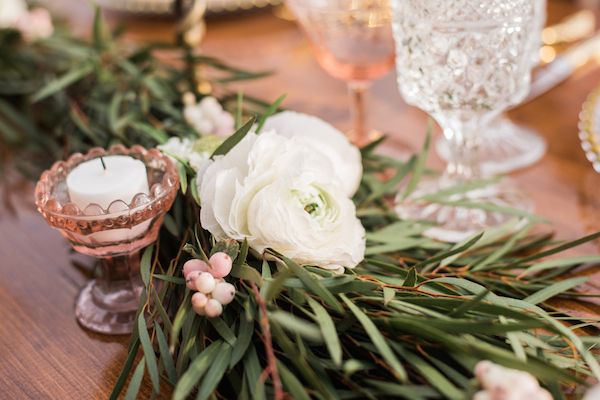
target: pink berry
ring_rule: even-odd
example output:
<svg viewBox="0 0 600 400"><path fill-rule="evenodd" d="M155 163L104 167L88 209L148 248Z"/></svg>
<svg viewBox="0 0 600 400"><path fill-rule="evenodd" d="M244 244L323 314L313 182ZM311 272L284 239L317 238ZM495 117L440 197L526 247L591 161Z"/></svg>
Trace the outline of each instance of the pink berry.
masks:
<svg viewBox="0 0 600 400"><path fill-rule="evenodd" d="M190 290L195 291L197 290L195 284L195 279L203 272L199 271L191 271L186 277L186 285Z"/></svg>
<svg viewBox="0 0 600 400"><path fill-rule="evenodd" d="M225 282L221 283L218 283L212 293L212 298L216 300L223 305L226 305L230 303L234 300L236 293L236 289L232 284Z"/></svg>
<svg viewBox="0 0 600 400"><path fill-rule="evenodd" d="M192 307L195 312L200 315L204 315L204 309L209 299L208 298L205 294L197 292L193 295L191 300L192 304Z"/></svg>
<svg viewBox="0 0 600 400"><path fill-rule="evenodd" d="M183 267L183 274L186 279L187 279L189 274L194 271L206 272L210 269L209 268L208 264L202 260L196 259L191 259L186 262Z"/></svg>
<svg viewBox="0 0 600 400"><path fill-rule="evenodd" d="M216 285L215 278L208 272L201 272L194 281L195 286L198 291L202 293L207 294L211 293L214 289Z"/></svg>
<svg viewBox="0 0 600 400"><path fill-rule="evenodd" d="M222 314L223 308L221 303L214 299L209 299L204 309L205 315L210 318L218 317Z"/></svg>
<svg viewBox="0 0 600 400"><path fill-rule="evenodd" d="M231 257L227 254L222 252L218 252L211 256L209 260L210 265L211 269L208 271L216 278L223 278L227 276L231 272L232 266L232 261Z"/></svg>

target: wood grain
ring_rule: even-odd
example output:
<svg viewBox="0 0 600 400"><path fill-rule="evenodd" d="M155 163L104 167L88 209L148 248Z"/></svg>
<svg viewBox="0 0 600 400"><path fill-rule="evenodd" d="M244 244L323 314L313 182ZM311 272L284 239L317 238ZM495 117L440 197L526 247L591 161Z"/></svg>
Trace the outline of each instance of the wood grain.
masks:
<svg viewBox="0 0 600 400"><path fill-rule="evenodd" d="M32 191L18 192L18 217L11 216L6 207L0 208L0 399L103 399L108 397L126 355L127 337L108 337L87 332L77 325L73 311L75 296L89 275L89 260L72 255L63 239L46 225L31 207ZM594 65L585 68L555 90L511 113L514 120L538 131L549 141L549 152L539 164L512 175L535 201L538 212L551 220L559 238L571 239L600 229L600 176L593 171L580 149L577 133L578 114L582 103L600 79L600 70ZM318 67L310 52L306 41L294 23L276 18L269 11L209 20L207 36L202 46L205 52L250 69L266 69L278 72L271 77L239 86L246 92L273 101L283 92L288 94L286 107L320 116L343 129L350 127L345 85L329 76ZM390 74L372 86L368 108L372 126L389 133L388 151L399 153L417 150L423 140L427 117L420 111L405 104L397 91L394 73ZM133 42L149 39L171 41L174 21L127 19L115 14L109 16L111 23L124 22L130 31L125 38ZM65 15L76 32L85 34L91 25L92 11L85 2L74 0L56 0L48 3L52 9ZM552 1L549 20L554 21L576 10L578 6L566 1ZM565 303L561 305L573 308L585 315L598 315L600 309L595 303ZM593 280L585 289L592 293L600 292L600 268L585 271ZM572 251L577 254L598 254L600 242L595 242ZM149 386L145 383L141 397L150 397ZM430 164L441 167L441 162L433 155ZM84 265L78 269L71 264L74 258Z"/></svg>

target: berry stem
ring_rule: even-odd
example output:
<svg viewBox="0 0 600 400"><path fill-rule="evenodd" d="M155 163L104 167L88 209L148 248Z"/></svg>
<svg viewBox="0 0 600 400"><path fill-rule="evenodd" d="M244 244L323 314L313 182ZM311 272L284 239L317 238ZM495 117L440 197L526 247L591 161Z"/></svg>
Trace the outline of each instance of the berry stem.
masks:
<svg viewBox="0 0 600 400"><path fill-rule="evenodd" d="M284 400L286 396L285 395L277 368L276 357L273 349L273 345L269 322L267 314L267 310L266 303L263 297L261 296L257 286L254 282L251 282L251 286L256 300L262 314L260 320L261 329L263 333L263 340L265 347L268 365L261 376L270 374L273 382L274 392L274 400Z"/></svg>

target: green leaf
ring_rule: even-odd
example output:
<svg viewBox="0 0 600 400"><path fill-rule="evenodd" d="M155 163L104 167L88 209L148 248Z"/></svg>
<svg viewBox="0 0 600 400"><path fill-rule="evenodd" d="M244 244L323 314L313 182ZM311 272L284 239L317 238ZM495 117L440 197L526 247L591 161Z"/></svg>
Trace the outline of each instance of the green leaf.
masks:
<svg viewBox="0 0 600 400"><path fill-rule="evenodd" d="M265 393L264 381L259 378L263 370L262 366L260 364L255 347L252 344L246 354L243 365L244 376L250 390L252 399L257 400L262 400L266 398Z"/></svg>
<svg viewBox="0 0 600 400"><path fill-rule="evenodd" d="M152 268L152 258L154 247L154 245L151 245L144 250L140 263L140 271L141 277L145 287L147 288L149 287L151 270Z"/></svg>
<svg viewBox="0 0 600 400"><path fill-rule="evenodd" d="M303 283L306 287L337 311L343 314L343 309L341 305L332 293L324 287L320 281L314 278L303 268L290 259L284 256L279 256L282 260L294 273Z"/></svg>
<svg viewBox="0 0 600 400"><path fill-rule="evenodd" d="M535 260L543 258L566 251L567 250L579 246L583 244L600 238L600 232L597 232L571 242L564 243L545 251L535 253L530 256L523 258L509 265L509 267L520 265Z"/></svg>
<svg viewBox="0 0 600 400"><path fill-rule="evenodd" d="M224 322L222 318L209 318L208 320L210 323L224 340L230 345L232 346L236 343L236 338L233 332L229 326Z"/></svg>
<svg viewBox="0 0 600 400"><path fill-rule="evenodd" d="M198 186L194 181L191 186L191 190L192 196L196 204L199 206L201 205L201 200L198 191Z"/></svg>
<svg viewBox="0 0 600 400"><path fill-rule="evenodd" d="M230 361L230 356L233 348L227 344L223 344L219 353L218 357L212 360L212 364L203 379L195 400L207 400L209 397L217 387L221 381Z"/></svg>
<svg viewBox="0 0 600 400"><path fill-rule="evenodd" d="M175 384L177 381L177 374L175 368L174 362L171 354L169 350L169 346L163 331L159 324L155 324L156 334L157 339L159 346L160 354L160 358L162 362L166 372L171 384Z"/></svg>
<svg viewBox="0 0 600 400"><path fill-rule="evenodd" d="M130 347L129 353L120 374L110 395L110 400L116 400L121 392L126 382L128 376L130 372L139 349L140 342L137 337L132 343ZM143 361L139 363L143 365ZM143 373L143 366L142 368L142 375Z"/></svg>
<svg viewBox="0 0 600 400"><path fill-rule="evenodd" d="M94 70L94 66L88 62L75 67L61 77L51 81L34 93L31 100L33 103L38 102L50 96L55 94L88 75Z"/></svg>
<svg viewBox="0 0 600 400"><path fill-rule="evenodd" d="M228 138L215 150L211 156L211 158L220 155L225 155L243 139L248 133L251 129L255 122L256 118L252 117L240 128L233 134Z"/></svg>
<svg viewBox="0 0 600 400"><path fill-rule="evenodd" d="M323 343L323 338L320 328L305 320L297 317L285 311L273 311L269 313L269 320L272 322L278 323L282 328L292 333L298 334L302 337L317 343Z"/></svg>
<svg viewBox="0 0 600 400"><path fill-rule="evenodd" d="M531 295L523 300L532 304L537 304L542 303L551 298L559 294L569 290L582 284L588 281L589 279L585 277L581 277L577 278L573 278L558 282L555 283Z"/></svg>
<svg viewBox="0 0 600 400"><path fill-rule="evenodd" d="M533 274L537 272L544 271L550 269L559 268L567 266L574 266L586 263L600 263L600 256L596 255L591 256L582 256L562 258L548 260L531 265L522 275L525 276Z"/></svg>
<svg viewBox="0 0 600 400"><path fill-rule="evenodd" d="M152 294L154 299L154 304L162 321L161 321L164 326L164 329L168 332L172 332L172 323L164 307L160 296L157 290L152 290Z"/></svg>
<svg viewBox="0 0 600 400"><path fill-rule="evenodd" d="M405 164L398 166L397 170L394 176L383 184L378 188L371 193L365 201L365 203L371 202L379 198L385 194L389 193L396 189L397 187L408 174L409 172L413 170L415 166L417 161L417 157L413 155Z"/></svg>
<svg viewBox="0 0 600 400"><path fill-rule="evenodd" d="M431 119L429 119L427 131L423 147L417 158L416 162L411 179L407 185L402 195L402 200L406 199L413 193L417 186L425 169L426 162L428 157L433 127L433 123Z"/></svg>
<svg viewBox="0 0 600 400"><path fill-rule="evenodd" d="M407 276L403 284L404 287L414 287L417 283L417 274L416 269L413 267L408 271Z"/></svg>
<svg viewBox="0 0 600 400"><path fill-rule="evenodd" d="M380 381L369 379L365 381L373 387L378 389L389 396L399 397L410 400L424 400L439 397L436 391L430 387L413 385L402 385L390 382Z"/></svg>
<svg viewBox="0 0 600 400"><path fill-rule="evenodd" d="M243 99L244 95L242 91L238 91L237 94L237 100L235 118L235 128L236 130L240 128L242 124L243 104Z"/></svg>
<svg viewBox="0 0 600 400"><path fill-rule="evenodd" d="M374 345L387 363L392 369L396 378L402 381L407 381L407 375L405 370L392 351L385 338L371 319L365 314L351 301L343 294L339 295L363 327Z"/></svg>
<svg viewBox="0 0 600 400"><path fill-rule="evenodd" d="M138 332L143 351L146 359L146 363L155 393L159 393L160 389L160 381L157 364L156 356L149 336L144 314L142 311L138 316Z"/></svg>
<svg viewBox="0 0 600 400"><path fill-rule="evenodd" d="M275 275L275 278L266 282L261 290L261 294L266 302L270 302L276 298L281 292L284 288L284 284L285 284L289 277L293 275L293 271L290 269L283 269Z"/></svg>
<svg viewBox="0 0 600 400"><path fill-rule="evenodd" d="M154 274L153 277L160 280L172 283L179 285L185 285L186 283L184 278L180 277L171 276L160 274Z"/></svg>
<svg viewBox="0 0 600 400"><path fill-rule="evenodd" d="M495 251L490 254L480 261L474 264L471 270L473 272L478 271L489 270L488 265L489 265L499 260L513 249L517 243L525 237L531 229L531 225L528 224L515 234L500 247Z"/></svg>
<svg viewBox="0 0 600 400"><path fill-rule="evenodd" d="M455 246L449 251L444 251L419 263L414 266L415 269L419 269L425 267L429 265L433 265L454 255L462 253L469 249L483 237L484 233L481 233L471 238L467 239L464 243L460 243Z"/></svg>
<svg viewBox="0 0 600 400"><path fill-rule="evenodd" d="M123 93L117 92L112 98L107 111L108 113L108 120L111 131L116 134L121 133L118 125L119 115L119 110L121 103L123 99Z"/></svg>
<svg viewBox="0 0 600 400"><path fill-rule="evenodd" d="M253 282L258 285L261 285L262 279L261 275L259 274L257 270L246 265L238 265L234 264L232 271L230 274L233 277L240 279L246 280L250 282Z"/></svg>
<svg viewBox="0 0 600 400"><path fill-rule="evenodd" d="M396 292L394 289L387 287L383 287L383 291L384 305L386 305L387 306L394 298L396 294Z"/></svg>
<svg viewBox="0 0 600 400"><path fill-rule="evenodd" d="M425 377L431 386L435 387L445 398L453 400L460 400L464 399L464 394L441 373L430 364L418 355L414 353L406 351L402 351L400 354L421 374Z"/></svg>
<svg viewBox="0 0 600 400"><path fill-rule="evenodd" d="M215 359L223 359L221 350L224 346L231 347L225 344L221 340L217 340L207 347L199 356L195 358L186 371L181 377L177 384L173 393L173 400L185 400L195 386L198 384L210 366L214 364Z"/></svg>
<svg viewBox="0 0 600 400"><path fill-rule="evenodd" d="M464 315L471 310L475 308L487 297L490 292L489 290L485 290L480 292L469 301L464 301L460 306L450 313L450 316L458 318L462 317Z"/></svg>
<svg viewBox="0 0 600 400"><path fill-rule="evenodd" d="M98 49L103 49L107 47L107 30L102 16L102 12L100 7L96 6L95 8L93 24L93 45Z"/></svg>
<svg viewBox="0 0 600 400"><path fill-rule="evenodd" d="M142 357L139 363L136 368L131 380L127 391L125 395L125 400L136 400L140 389L144 372L145 357Z"/></svg>
<svg viewBox="0 0 600 400"><path fill-rule="evenodd" d="M185 167L182 163L178 162L176 163L177 167L179 176L181 191L184 195L187 191L188 182L187 177L187 172Z"/></svg>
<svg viewBox="0 0 600 400"><path fill-rule="evenodd" d="M244 356L251 342L254 335L254 321L249 319L244 316L240 316L240 325L238 335L233 348L229 367L230 369L234 367Z"/></svg>
<svg viewBox="0 0 600 400"><path fill-rule="evenodd" d="M162 130L158 129L151 125L147 123L141 122L135 122L131 124L134 129L146 135L158 144L162 144L166 142L169 138L167 134Z"/></svg>
<svg viewBox="0 0 600 400"><path fill-rule="evenodd" d="M283 95L282 95L272 104L269 107L260 118L257 125L256 133L260 133L264 125L269 117L274 114L285 99L287 95L285 94Z"/></svg>
<svg viewBox="0 0 600 400"><path fill-rule="evenodd" d="M309 297L307 299L310 306L315 314L315 320L319 325L321 333L332 360L337 367L341 366L342 360L342 350L338 334L335 327L333 320L324 307L316 301Z"/></svg>
<svg viewBox="0 0 600 400"><path fill-rule="evenodd" d="M287 390L291 395L294 400L310 400L310 397L306 391L302 384L290 370L282 363L278 361L277 365L280 375L282 383Z"/></svg>

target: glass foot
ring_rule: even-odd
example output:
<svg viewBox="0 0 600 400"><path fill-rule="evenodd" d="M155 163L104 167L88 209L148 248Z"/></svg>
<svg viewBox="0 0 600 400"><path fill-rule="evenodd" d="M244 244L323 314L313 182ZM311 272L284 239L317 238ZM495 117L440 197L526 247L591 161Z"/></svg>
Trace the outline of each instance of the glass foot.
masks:
<svg viewBox="0 0 600 400"><path fill-rule="evenodd" d="M139 271L139 252L135 252L126 255L100 258L101 276L87 284L80 294L76 302L76 318L83 327L98 333L118 335L119 334L130 334L133 330L140 297L143 287Z"/></svg>
<svg viewBox="0 0 600 400"><path fill-rule="evenodd" d="M133 330L136 315L139 303L139 294L131 290L131 286L124 283L121 288L114 284L109 293L102 289L102 284L95 280L93 280L81 291L76 303L76 318L82 326L92 331L105 334L119 335L122 334L130 334Z"/></svg>
<svg viewBox="0 0 600 400"><path fill-rule="evenodd" d="M547 146L544 139L533 131L524 127L515 124L506 117L502 115L490 123L485 132L479 138L479 154L481 162L481 171L484 176L491 176L505 174L532 165L541 159L546 152ZM443 137L436 143L436 149L439 156L446 161L450 159L450 154L447 140Z"/></svg>
<svg viewBox="0 0 600 400"><path fill-rule="evenodd" d="M349 131L346 135L350 142L356 146L361 148L376 140L377 140L384 136L382 132L375 129L372 129L367 132L362 134L356 134L353 130Z"/></svg>
<svg viewBox="0 0 600 400"><path fill-rule="evenodd" d="M425 178L419 184L418 188L406 199L396 198L396 211L400 219L428 221L436 223L437 225L425 231L424 235L433 239L445 242L460 242L485 230L505 224L519 217L504 212L487 210L437 203L423 198L428 195L432 195L456 185L456 182L443 178ZM447 202L453 202L460 201L472 203L482 203L522 210L529 212L533 211L533 206L528 197L521 192L508 179L504 179L498 183L464 193L451 195L446 198ZM516 224L514 229L519 229L519 224Z"/></svg>

